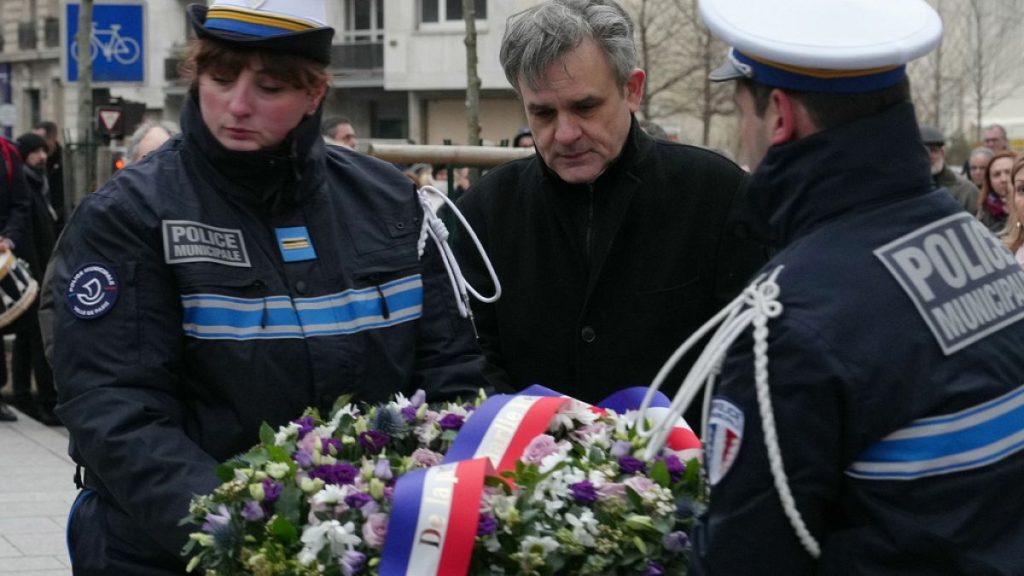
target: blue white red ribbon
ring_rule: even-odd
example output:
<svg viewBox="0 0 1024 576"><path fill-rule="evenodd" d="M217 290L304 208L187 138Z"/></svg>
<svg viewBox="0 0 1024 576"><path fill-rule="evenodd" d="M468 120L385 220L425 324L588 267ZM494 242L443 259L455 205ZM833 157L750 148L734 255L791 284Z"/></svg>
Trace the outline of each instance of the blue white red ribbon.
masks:
<svg viewBox="0 0 1024 576"><path fill-rule="evenodd" d="M394 504L380 566L380 575L465 574L469 566L479 521L480 501L485 477L494 473L489 460L484 457L407 472L395 485Z"/></svg>
<svg viewBox="0 0 1024 576"><path fill-rule="evenodd" d="M564 396L498 395L488 399L475 410L466 421L442 462L449 463L469 458L487 457L498 473L514 469L516 462L534 438L546 432L552 419L562 405L569 400Z"/></svg>

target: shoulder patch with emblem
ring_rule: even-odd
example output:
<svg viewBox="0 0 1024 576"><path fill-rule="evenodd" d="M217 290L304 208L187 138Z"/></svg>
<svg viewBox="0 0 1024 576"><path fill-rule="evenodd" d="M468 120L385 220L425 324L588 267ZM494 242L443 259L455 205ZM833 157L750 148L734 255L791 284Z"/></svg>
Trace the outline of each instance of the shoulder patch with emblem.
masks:
<svg viewBox="0 0 1024 576"><path fill-rule="evenodd" d="M198 222L179 220L165 220L161 223L166 264L173 264L195 262L208 262L230 266L252 268L241 230L215 227Z"/></svg>
<svg viewBox="0 0 1024 576"><path fill-rule="evenodd" d="M66 303L72 314L81 319L95 319L109 313L117 301L119 292L119 284L112 268L103 264L89 264L80 268L72 275L66 295Z"/></svg>
<svg viewBox="0 0 1024 576"><path fill-rule="evenodd" d="M712 401L708 423L708 436L705 461L707 466L709 482L713 486L723 479L730 470L738 455L742 441L744 425L744 415L741 409L730 401L722 397L717 397Z"/></svg>

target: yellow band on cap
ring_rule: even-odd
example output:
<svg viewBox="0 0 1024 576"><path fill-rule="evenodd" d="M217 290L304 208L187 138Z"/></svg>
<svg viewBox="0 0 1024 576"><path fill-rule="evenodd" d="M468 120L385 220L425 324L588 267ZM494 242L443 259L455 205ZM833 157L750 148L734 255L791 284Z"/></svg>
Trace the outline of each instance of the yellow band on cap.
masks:
<svg viewBox="0 0 1024 576"><path fill-rule="evenodd" d="M792 73L823 79L850 78L880 74L896 70L900 66L886 66L867 69L845 70L839 70L821 69L789 65L766 59L753 56L744 51L743 56L765 65Z"/></svg>
<svg viewBox="0 0 1024 576"><path fill-rule="evenodd" d="M292 31L301 31L315 28L316 26L306 21L276 15L272 15L262 12L249 11L235 7L224 7L219 6L208 9L207 20L215 19L231 20L253 24L257 24Z"/></svg>

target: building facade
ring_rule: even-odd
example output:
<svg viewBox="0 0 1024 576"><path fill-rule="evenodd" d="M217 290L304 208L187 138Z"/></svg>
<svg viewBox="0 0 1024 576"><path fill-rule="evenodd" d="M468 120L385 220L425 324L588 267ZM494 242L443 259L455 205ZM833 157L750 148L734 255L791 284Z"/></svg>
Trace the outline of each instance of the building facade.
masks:
<svg viewBox="0 0 1024 576"><path fill-rule="evenodd" d="M465 113L466 55L461 5L450 0L329 0L327 18L336 31L332 53L331 86L325 106L325 115L345 115L352 119L363 146L373 141L439 144L447 140L457 144L467 143ZM80 95L77 82L68 81L70 35L67 0L0 0L0 128L16 136L42 120L55 120L71 141L79 137L78 114ZM110 100L144 104L145 115L176 121L188 88L179 78L178 69L191 35L185 11L190 0L121 0L98 2L93 6L121 5L142 6L141 50L144 72L140 80L117 82L93 81L93 100L98 106ZM481 138L495 144L510 138L525 122L522 109L498 62L498 51L506 17L540 0L475 0L479 75L481 79ZM115 65L119 47L125 59L133 57L125 40L112 37L110 24L98 23L94 42L100 47L92 63Z"/></svg>

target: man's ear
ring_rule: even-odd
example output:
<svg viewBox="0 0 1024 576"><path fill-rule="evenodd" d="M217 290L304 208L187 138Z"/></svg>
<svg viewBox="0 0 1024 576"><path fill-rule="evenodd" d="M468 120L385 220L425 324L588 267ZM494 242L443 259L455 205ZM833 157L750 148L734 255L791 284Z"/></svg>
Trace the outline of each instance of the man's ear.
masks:
<svg viewBox="0 0 1024 576"><path fill-rule="evenodd" d="M774 88L769 94L769 110L772 112L769 139L772 145L778 145L792 140L797 137L797 114L795 101L784 91Z"/></svg>
<svg viewBox="0 0 1024 576"><path fill-rule="evenodd" d="M636 68L630 74L625 84L626 94L625 96L631 112L635 113L638 111L643 95L643 90L646 76L643 70Z"/></svg>

